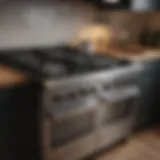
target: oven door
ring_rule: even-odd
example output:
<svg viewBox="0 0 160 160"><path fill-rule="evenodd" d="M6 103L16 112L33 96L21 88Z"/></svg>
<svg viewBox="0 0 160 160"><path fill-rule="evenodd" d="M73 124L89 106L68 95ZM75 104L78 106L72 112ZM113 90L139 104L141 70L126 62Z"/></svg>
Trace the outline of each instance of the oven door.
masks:
<svg viewBox="0 0 160 160"><path fill-rule="evenodd" d="M94 130L95 126L95 120L96 108L94 107L90 108L84 108L80 111L72 111L72 113L67 113L63 116L58 117L58 116L53 117L53 119L51 119L51 123L52 127L51 132L51 148L58 148L71 143L83 137L87 134L91 133Z"/></svg>
<svg viewBox="0 0 160 160"><path fill-rule="evenodd" d="M94 96L82 97L77 96L72 93L73 94L69 93L62 97L52 96L53 97L47 96L45 109L47 112L47 118L50 124L50 136L49 138L50 148L55 150L56 149L66 146L76 141L77 140L82 138L88 134L92 133L92 132L95 128L95 122L97 110L97 104L98 102ZM68 99L70 98L71 100Z"/></svg>
<svg viewBox="0 0 160 160"><path fill-rule="evenodd" d="M138 95L139 91L134 88L134 92L131 94L127 93L125 96L121 94L118 94L118 92L119 91L114 92L113 100L111 95L111 93L109 97L103 97L103 106L102 104L100 108L101 110L99 116L100 121L99 122L99 144L101 148L109 146L119 142L120 140L124 139L130 135L134 128L134 125L136 117L138 107L137 103L138 103L139 96ZM133 88L130 88L130 93L133 91ZM116 93L119 95L116 96Z"/></svg>
<svg viewBox="0 0 160 160"><path fill-rule="evenodd" d="M110 125L122 120L125 119L132 117L135 113L135 109L136 105L137 102L136 97L132 97L132 98L125 99L125 100L113 103L107 103L104 105L103 106L103 114L104 114L102 122L103 125Z"/></svg>
<svg viewBox="0 0 160 160"><path fill-rule="evenodd" d="M137 107L136 107L137 105L140 92L139 88L137 86L133 85L131 87L131 85L129 86L125 86L122 88L117 88L107 92L108 93L102 92L101 91L100 97L103 104L102 110L103 118L103 124L109 124L119 120L124 119L131 116L136 111Z"/></svg>

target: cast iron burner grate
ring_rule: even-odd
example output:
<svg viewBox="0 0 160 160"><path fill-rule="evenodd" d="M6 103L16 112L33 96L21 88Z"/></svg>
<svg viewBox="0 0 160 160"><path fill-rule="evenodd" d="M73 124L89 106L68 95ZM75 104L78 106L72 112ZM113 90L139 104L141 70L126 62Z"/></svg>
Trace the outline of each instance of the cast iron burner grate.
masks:
<svg viewBox="0 0 160 160"><path fill-rule="evenodd" d="M28 49L18 50L0 51L0 63L8 65L20 71L29 75L32 79L40 81L47 79L64 77L81 74L88 72L92 72L104 69L109 69L120 66L128 65L129 62L111 57L107 56L90 55L86 53L83 53L77 49L71 48L67 46L61 46L57 47L54 47L38 49Z"/></svg>

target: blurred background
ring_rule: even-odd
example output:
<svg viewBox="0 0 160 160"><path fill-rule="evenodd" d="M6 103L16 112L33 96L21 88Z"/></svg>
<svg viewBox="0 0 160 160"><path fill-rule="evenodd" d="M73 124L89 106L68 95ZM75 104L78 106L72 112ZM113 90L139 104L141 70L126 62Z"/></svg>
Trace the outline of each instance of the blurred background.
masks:
<svg viewBox="0 0 160 160"><path fill-rule="evenodd" d="M0 3L0 118L0 159L7 160L14 159L19 160L21 159L26 160L30 159L39 160L68 160L91 159L103 160L107 159L111 160L146 159L159 159L160 147L159 123L160 119L160 102L159 98L160 86L160 60L160 11L159 13L160 3L158 0L52 0L43 0L15 1L3 0Z"/></svg>

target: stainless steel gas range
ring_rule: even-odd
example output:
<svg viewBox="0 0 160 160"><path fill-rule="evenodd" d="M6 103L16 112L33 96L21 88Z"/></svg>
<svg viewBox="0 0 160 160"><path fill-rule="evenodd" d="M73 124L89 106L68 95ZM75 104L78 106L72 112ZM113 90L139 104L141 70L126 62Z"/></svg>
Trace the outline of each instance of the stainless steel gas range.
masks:
<svg viewBox="0 0 160 160"><path fill-rule="evenodd" d="M18 51L12 57L12 52L3 53L4 63L13 66L18 69L22 65L21 69L35 80L26 84L8 89L1 90L0 94L1 98L1 133L0 137L2 141L1 145L5 151L0 156L7 160L11 157L18 160L22 159L53 160L76 160L92 154L106 147L109 147L127 137L136 129L147 123L152 119L153 101L153 87L155 83L153 81L157 74L156 64L139 62L135 63L130 63L109 57L102 57L84 54L80 54L74 50L67 50L64 48L56 49L51 49ZM32 63L31 59L42 63ZM59 66L57 72L53 66ZM48 71L46 73L46 68L50 66ZM58 74L65 70L64 74ZM23 53L25 58L21 58Z"/></svg>
<svg viewBox="0 0 160 160"><path fill-rule="evenodd" d="M14 51L14 57L11 51L5 51L2 55L3 63L7 64L25 72L35 80L31 83L12 90L12 98L10 98L10 102L5 100L2 104L6 111L6 116L1 116L6 120L2 120L9 123L8 127L12 132L5 131L9 134L3 134L6 140L12 150L13 156L15 152L20 152L17 159L22 159L25 153L28 155L24 159L32 159L32 157L38 157L43 160L76 160L84 157L96 152L104 147L108 147L127 137L132 132L136 125L137 121L137 116L140 116L144 113L138 111L145 110L145 104L143 110L139 101L144 101L141 96L143 88L139 83L142 73L146 72L146 66L142 63L132 63L110 57L103 57L94 55L82 54L79 50L63 47L54 48ZM12 135L13 131L15 136L15 141L9 140ZM3 132L7 129L1 125ZM10 111L11 103L14 110ZM11 97L9 92L5 97ZM10 152L6 146L7 153ZM12 146L18 146L18 149L14 147ZM4 90L2 95L4 98ZM144 74L147 75L148 71ZM43 158L41 155L43 152Z"/></svg>
<svg viewBox="0 0 160 160"><path fill-rule="evenodd" d="M139 76L143 71L143 65L137 63L122 67L91 73L87 73L79 76L75 76L59 80L49 80L44 83L44 88L42 112L42 117L41 121L43 125L41 129L42 133L42 142L44 157L45 160L76 160L93 153L104 147L107 147L128 136L132 131L134 127L134 124L138 110L138 103L141 92L138 85Z"/></svg>

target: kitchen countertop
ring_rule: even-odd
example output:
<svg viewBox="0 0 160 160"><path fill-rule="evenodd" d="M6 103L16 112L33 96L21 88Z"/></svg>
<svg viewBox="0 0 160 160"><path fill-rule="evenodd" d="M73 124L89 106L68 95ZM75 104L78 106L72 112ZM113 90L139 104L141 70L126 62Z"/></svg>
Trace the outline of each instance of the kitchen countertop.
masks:
<svg viewBox="0 0 160 160"><path fill-rule="evenodd" d="M25 75L24 75L21 73L12 69L9 67L2 65L0 65L0 88L15 86L20 84L25 83L29 81L29 78Z"/></svg>
<svg viewBox="0 0 160 160"><path fill-rule="evenodd" d="M145 48L141 46L135 45L131 45L133 46L129 46L125 48L111 48L107 51L105 51L107 52L102 54L105 55L112 55L110 56L126 59L134 62L139 61L143 61L151 59L155 59L160 58L160 49L158 48L154 49L156 48Z"/></svg>

